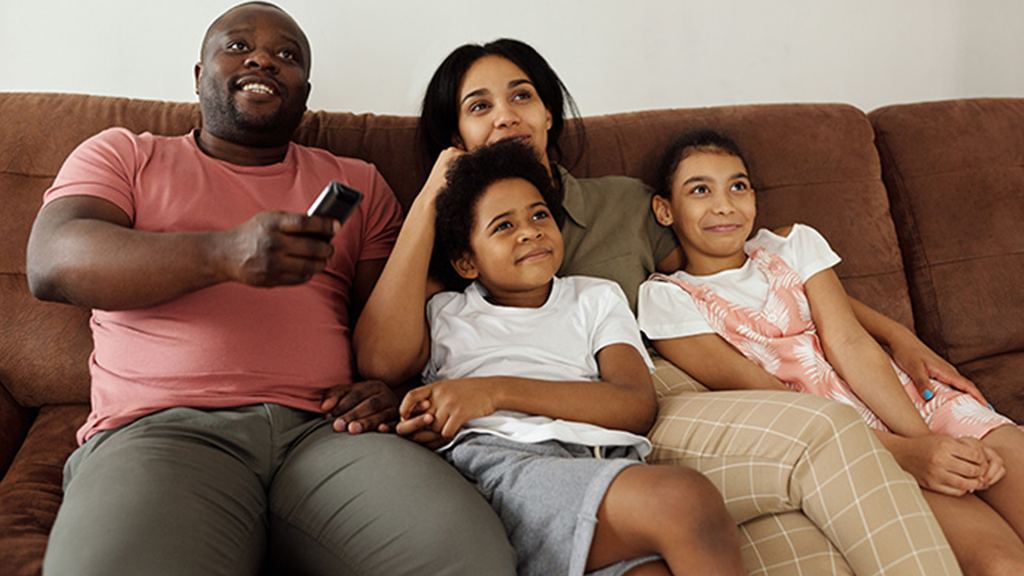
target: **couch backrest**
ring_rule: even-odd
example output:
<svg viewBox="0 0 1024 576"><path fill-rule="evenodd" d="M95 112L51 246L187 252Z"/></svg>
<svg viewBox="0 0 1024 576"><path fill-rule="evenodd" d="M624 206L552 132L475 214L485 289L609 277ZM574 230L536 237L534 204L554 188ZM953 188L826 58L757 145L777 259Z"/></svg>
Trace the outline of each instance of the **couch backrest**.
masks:
<svg viewBox="0 0 1024 576"><path fill-rule="evenodd" d="M874 111L870 116L874 125L897 230L904 251L917 328L923 339L973 377L999 407L1019 420L1024 418L1024 387L1020 386L1024 369L1024 157L1024 99L977 99L890 106Z"/></svg>
<svg viewBox="0 0 1024 576"><path fill-rule="evenodd" d="M581 177L624 173L652 183L660 151L681 131L710 126L733 136L745 151L759 192L760 225L775 227L798 221L820 228L844 259L838 270L852 293L909 326L911 313L902 266L869 121L861 111L846 105L795 104L652 111L586 118L588 149L572 172ZM171 103L76 95L0 93L0 200L4 207L0 230L0 381L18 402L25 405L88 401L87 357L91 347L86 311L69 306L38 302L28 294L25 279L25 244L42 196L68 154L82 141L110 125L163 134L182 134L200 123L196 104ZM310 111L296 135L298 142L328 149L334 153L362 158L376 164L406 207L427 175L416 141L415 118Z"/></svg>

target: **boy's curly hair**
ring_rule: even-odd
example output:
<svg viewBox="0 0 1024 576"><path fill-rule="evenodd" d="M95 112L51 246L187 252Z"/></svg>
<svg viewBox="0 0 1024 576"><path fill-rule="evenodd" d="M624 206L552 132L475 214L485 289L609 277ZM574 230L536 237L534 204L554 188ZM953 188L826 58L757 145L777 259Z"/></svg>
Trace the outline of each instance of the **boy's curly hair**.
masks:
<svg viewBox="0 0 1024 576"><path fill-rule="evenodd" d="M447 185L440 193L436 201L435 239L430 266L431 275L439 280L450 290L462 290L471 283L457 274L451 262L471 252L470 241L476 214L476 205L487 189L496 182L508 179L523 179L537 188L559 227L564 220L561 194L555 189L548 171L540 161L533 149L517 141L509 139L481 148L456 160L447 173Z"/></svg>

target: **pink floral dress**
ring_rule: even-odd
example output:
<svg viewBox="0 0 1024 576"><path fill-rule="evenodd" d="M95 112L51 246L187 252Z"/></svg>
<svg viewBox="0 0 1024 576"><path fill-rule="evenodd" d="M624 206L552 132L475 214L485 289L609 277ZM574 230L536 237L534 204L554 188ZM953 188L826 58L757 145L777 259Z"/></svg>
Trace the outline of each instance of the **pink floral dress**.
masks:
<svg viewBox="0 0 1024 576"><path fill-rule="evenodd" d="M838 401L854 408L872 428L884 431L890 430L858 397L827 361L813 322L803 283L797 273L780 257L761 247L754 247L749 255L769 282L768 296L760 311L734 304L718 296L710 287L659 274L652 275L651 279L673 283L689 293L711 328L746 357L796 391L811 393ZM998 426L1013 424L1011 420L995 412L968 395L933 379L930 386L935 395L927 402L922 399L909 376L893 363L893 367L904 389L932 432L958 437L967 436L980 438Z"/></svg>

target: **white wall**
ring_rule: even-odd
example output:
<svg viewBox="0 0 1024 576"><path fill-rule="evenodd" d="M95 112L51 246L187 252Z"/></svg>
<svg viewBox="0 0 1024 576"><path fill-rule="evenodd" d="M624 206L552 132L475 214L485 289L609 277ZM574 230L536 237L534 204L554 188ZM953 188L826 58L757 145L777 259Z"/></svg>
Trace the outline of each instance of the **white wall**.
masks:
<svg viewBox="0 0 1024 576"><path fill-rule="evenodd" d="M865 110L891 103L977 96L1024 96L1024 3L1017 0L622 0L398 0L350 1L278 0L307 31L314 53L312 109L415 114L429 75L448 52L460 44L510 36L532 43L563 77L585 115L650 108L705 106L730 103L813 101L849 102ZM62 91L193 102L192 70L206 25L235 0L0 0L0 91Z"/></svg>

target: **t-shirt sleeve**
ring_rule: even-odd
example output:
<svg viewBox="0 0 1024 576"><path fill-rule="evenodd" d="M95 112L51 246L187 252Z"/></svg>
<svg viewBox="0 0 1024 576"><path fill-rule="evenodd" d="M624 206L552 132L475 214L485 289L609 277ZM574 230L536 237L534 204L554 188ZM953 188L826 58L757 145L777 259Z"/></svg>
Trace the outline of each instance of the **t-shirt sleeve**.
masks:
<svg viewBox="0 0 1024 576"><path fill-rule="evenodd" d="M370 192L364 200L364 235L363 248L358 258L360 261L388 258L395 243L402 222L402 215L401 208L392 190L375 166L370 165Z"/></svg>
<svg viewBox="0 0 1024 576"><path fill-rule="evenodd" d="M135 201L133 190L139 159L142 154L137 137L124 128L110 128L84 141L66 159L52 185L45 193L43 199L44 206L57 199L72 196L94 196L113 203L126 213L133 224L135 220Z"/></svg>
<svg viewBox="0 0 1024 576"><path fill-rule="evenodd" d="M624 293L618 285L610 281L602 282L599 289L590 291L590 298L596 302L599 312L596 316L592 340L592 349L595 355L602 349L613 344L627 344L633 346L641 355L650 371L654 371L653 363L643 344L637 324Z"/></svg>
<svg viewBox="0 0 1024 576"><path fill-rule="evenodd" d="M431 338L430 347L430 357L421 373L421 377L424 383L430 383L438 379L440 371L447 359L445 351L447 348L441 344L451 344L438 342L436 336L439 332L450 333L450 330L443 330L441 325L446 321L445 313L448 304L459 297L460 293L451 291L444 291L436 294L427 301L426 308L426 316L428 324L428 332Z"/></svg>
<svg viewBox="0 0 1024 576"><path fill-rule="evenodd" d="M688 292L673 283L655 280L647 280L640 286L638 312L639 327L650 340L662 340L716 332L707 322Z"/></svg>
<svg viewBox="0 0 1024 576"><path fill-rule="evenodd" d="M805 282L820 271L833 267L842 260L831 248L826 239L814 228L801 224L794 224L787 237L783 237L772 234L771 236L777 244L775 250L779 255L799 276L801 281Z"/></svg>

